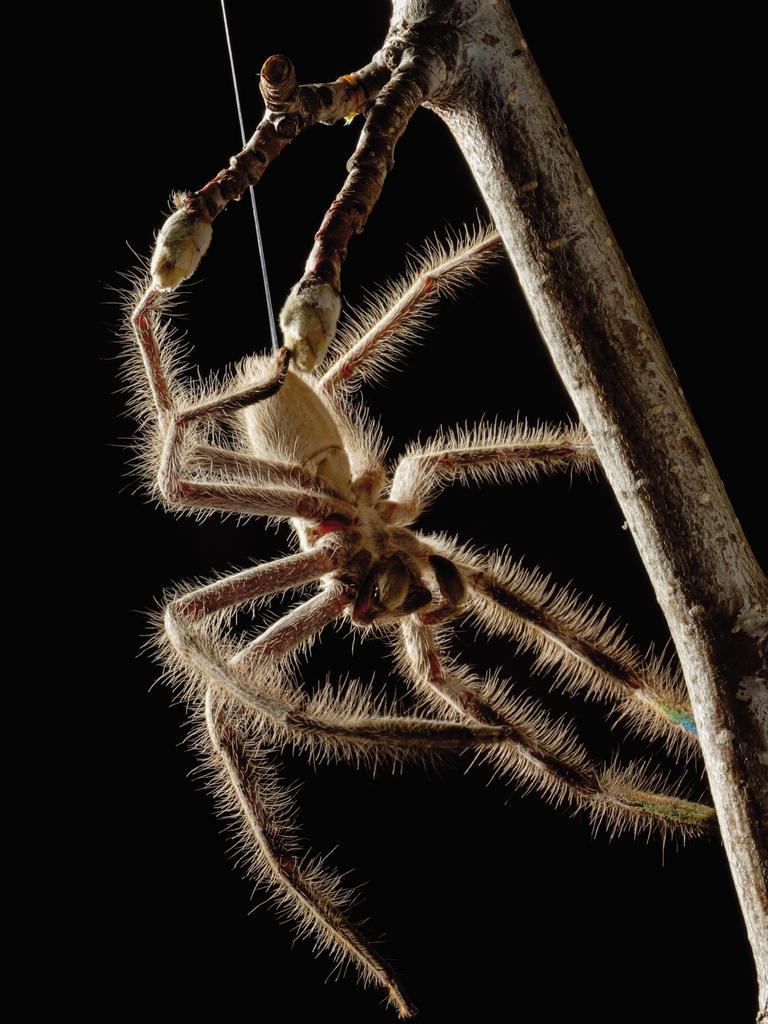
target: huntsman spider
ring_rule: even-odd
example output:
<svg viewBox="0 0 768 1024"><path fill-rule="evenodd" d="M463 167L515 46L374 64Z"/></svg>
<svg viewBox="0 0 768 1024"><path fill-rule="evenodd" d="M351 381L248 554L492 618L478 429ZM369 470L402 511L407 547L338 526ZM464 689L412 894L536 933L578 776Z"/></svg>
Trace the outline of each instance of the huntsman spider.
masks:
<svg viewBox="0 0 768 1024"><path fill-rule="evenodd" d="M274 751L290 744L314 757L344 758L370 765L412 757L430 760L444 751L469 751L518 784L581 809L612 828L653 828L692 836L713 826L713 809L658 789L638 768L596 765L568 727L550 721L534 702L513 697L497 673L482 678L450 653L451 633L467 622L483 634L508 636L537 655L539 667L571 689L582 688L617 706L623 719L678 746L695 743L695 728L680 680L658 662L645 660L608 618L537 573L500 555L486 555L449 537L421 534L414 526L432 499L450 484L509 484L558 470L579 471L594 466L593 448L581 426L532 428L499 424L447 431L408 449L391 468L385 461L386 446L358 396L361 384L378 380L420 332L438 297L453 293L501 250L496 233L479 230L445 249L432 245L424 259L368 308L347 318L326 358L306 373L289 347L272 356L250 356L222 382L190 383L180 371L158 281L141 280L132 303L133 386L146 423L145 467L167 508L201 514L215 512L288 521L295 532L297 552L175 593L165 606L159 636L164 659L198 723L195 735L224 810L240 820L240 839L254 879L276 891L279 902L320 947L357 968L364 982L379 985L402 1018L416 1013L392 970L350 918L339 879L300 852L290 799L275 777ZM373 634L392 644L398 669L417 698L411 709L384 702L357 682L329 683L311 694L301 685L298 659L330 623L341 623L361 639ZM254 609L271 596L309 588L290 610L253 635Z"/></svg>

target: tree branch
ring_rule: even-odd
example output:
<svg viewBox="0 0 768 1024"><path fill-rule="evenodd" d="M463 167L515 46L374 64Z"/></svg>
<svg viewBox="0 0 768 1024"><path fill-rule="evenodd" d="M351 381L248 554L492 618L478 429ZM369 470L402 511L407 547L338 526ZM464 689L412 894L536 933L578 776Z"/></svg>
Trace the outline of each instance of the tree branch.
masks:
<svg viewBox="0 0 768 1024"><path fill-rule="evenodd" d="M768 584L752 554L645 305L593 191L577 153L507 4L486 0L395 0L391 37L406 36L414 22L442 22L458 32L459 52L450 62L445 86L429 104L445 120L467 159L502 236L541 333L591 439L628 523L671 631L688 684L724 842L755 957L760 988L760 1021L768 1020L768 658Z"/></svg>

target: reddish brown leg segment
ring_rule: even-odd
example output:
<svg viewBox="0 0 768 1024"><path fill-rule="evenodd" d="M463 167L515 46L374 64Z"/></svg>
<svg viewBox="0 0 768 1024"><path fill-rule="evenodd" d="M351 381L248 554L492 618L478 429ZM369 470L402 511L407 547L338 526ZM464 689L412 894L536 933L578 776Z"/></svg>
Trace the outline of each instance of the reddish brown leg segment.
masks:
<svg viewBox="0 0 768 1024"><path fill-rule="evenodd" d="M369 64L353 74L345 75L333 82L320 85L297 85L293 64L287 57L276 55L267 59L261 70L260 87L267 109L254 134L241 152L231 158L228 166L200 190L185 197L184 208L194 215L211 221L224 209L228 202L240 199L250 187L257 184L267 167L298 135L317 122L332 123L359 112L381 89L390 77L390 71L381 64Z"/></svg>
<svg viewBox="0 0 768 1024"><path fill-rule="evenodd" d="M141 355L160 424L164 424L174 414L174 404L160 351L156 339L153 321L155 315L154 308L159 292L153 288L149 288L141 297L131 316L131 324Z"/></svg>
<svg viewBox="0 0 768 1024"><path fill-rule="evenodd" d="M297 364L303 370L311 370L322 360L334 335L340 310L340 272L351 236L362 231L381 192L386 175L393 165L395 146L412 115L428 94L429 76L418 63L402 64L381 91L369 112L356 150L347 165L349 173L344 185L329 209L315 237L315 244L306 263L304 275L292 290L282 310L280 319L286 345L294 352Z"/></svg>
<svg viewBox="0 0 768 1024"><path fill-rule="evenodd" d="M429 315L441 297L453 295L460 286L470 283L482 268L503 252L498 234L485 228L443 249L430 244L413 272L388 287L385 311L379 304L355 313L363 329L325 372L320 385L327 393L338 394L364 380L376 379L378 374L393 363L406 346L416 340L428 322Z"/></svg>
<svg viewBox="0 0 768 1024"><path fill-rule="evenodd" d="M171 504L187 508L320 521L334 515L345 517L348 521L354 518L354 509L348 503L320 495L306 494L299 490L252 483L210 481L186 478L184 470L184 442L196 419L230 413L246 405L267 399L281 386L287 373L290 355L285 349L278 352L274 376L221 399L201 403L186 410L179 410L175 402L164 361L157 342L154 324L154 306L159 295L156 290L148 288L135 308L131 320L157 414L159 431L164 435L158 478L160 494ZM222 449L222 459L229 455Z"/></svg>

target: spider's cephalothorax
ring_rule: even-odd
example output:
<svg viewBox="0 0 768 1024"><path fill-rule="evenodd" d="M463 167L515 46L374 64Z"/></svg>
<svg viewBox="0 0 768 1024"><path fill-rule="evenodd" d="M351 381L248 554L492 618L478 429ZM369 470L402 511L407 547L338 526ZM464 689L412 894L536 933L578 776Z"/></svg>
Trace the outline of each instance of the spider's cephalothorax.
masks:
<svg viewBox="0 0 768 1024"><path fill-rule="evenodd" d="M289 371L280 391L269 401L242 410L248 442L256 452L270 451L270 439L287 433L291 438L291 456L310 481L354 509L354 514L333 514L315 522L298 519L294 522L304 549L309 551L323 544L334 567L328 578L345 586L350 597L349 615L353 624L361 626L391 622L416 612L459 609L466 591L460 572L449 560L435 553L405 526L415 519L412 504L394 501L386 495L387 473L382 465L372 464L356 476L330 401L301 375ZM267 377L270 368L264 365L262 376ZM274 455L285 457L279 446Z"/></svg>
<svg viewBox="0 0 768 1024"><path fill-rule="evenodd" d="M314 754L370 760L481 747L498 771L537 788L557 802L567 800L617 827L654 825L692 835L710 826L713 809L658 789L637 769L598 766L568 728L554 724L531 702L513 698L495 674L483 679L452 657L448 646L453 623L467 619L485 633L506 634L537 653L539 665L573 688L584 687L618 705L624 717L679 745L695 741L695 727L679 681L657 662L647 662L608 619L537 574L498 556L483 555L448 538L422 535L412 528L429 502L447 483L508 483L548 471L593 466L592 446L581 427L531 429L520 425L487 425L449 431L410 449L388 470L381 438L354 394L363 381L376 378L423 324L430 303L469 277L498 250L498 236L484 231L447 250L433 248L409 279L386 290L379 305L353 318L324 362L305 373L293 368L288 348L273 357L251 357L223 384L196 391L176 371L161 317L162 290L143 281L130 318L139 359L133 377L148 414L147 466L163 501L172 508L261 516L291 522L299 538L298 552L176 594L165 607L161 636L164 657L199 713L198 737L225 808L238 814L253 871L334 954L352 960L366 978L383 986L402 1017L413 1013L391 970L349 920L338 880L302 856L294 835L287 794L275 782L267 748L293 742ZM291 675L298 656L329 623L345 619L361 631L374 629L394 645L397 665L418 697L418 714L384 704L353 682L307 694ZM315 591L254 637L239 632L238 611L272 595L308 587ZM308 348L296 362L305 367L313 361Z"/></svg>

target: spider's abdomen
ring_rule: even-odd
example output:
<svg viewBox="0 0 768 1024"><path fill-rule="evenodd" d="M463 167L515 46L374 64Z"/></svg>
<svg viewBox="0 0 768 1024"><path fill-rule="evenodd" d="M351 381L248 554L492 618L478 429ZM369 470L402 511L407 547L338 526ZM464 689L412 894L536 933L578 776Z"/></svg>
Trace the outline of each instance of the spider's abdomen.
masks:
<svg viewBox="0 0 768 1024"><path fill-rule="evenodd" d="M299 465L309 473L324 478L337 490L348 493L351 483L351 466L338 426L325 402L303 377L290 370L281 390L269 399L242 410L247 436L255 456L273 458Z"/></svg>

